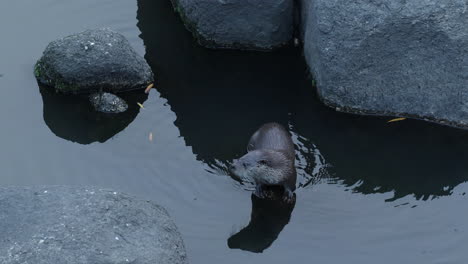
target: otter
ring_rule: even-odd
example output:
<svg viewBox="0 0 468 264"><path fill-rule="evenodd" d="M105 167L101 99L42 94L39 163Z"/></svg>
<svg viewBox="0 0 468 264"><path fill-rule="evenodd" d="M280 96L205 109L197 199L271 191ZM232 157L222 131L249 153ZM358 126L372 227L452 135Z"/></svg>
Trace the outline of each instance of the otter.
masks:
<svg viewBox="0 0 468 264"><path fill-rule="evenodd" d="M267 123L261 127L251 136L247 148L247 153L238 160L234 160L231 166L231 170L233 174L242 179L253 181L256 185L255 195L260 198L264 197L263 191L264 187L283 187L286 199L292 200L296 185L295 152L293 142L289 133L282 125L275 123Z"/></svg>

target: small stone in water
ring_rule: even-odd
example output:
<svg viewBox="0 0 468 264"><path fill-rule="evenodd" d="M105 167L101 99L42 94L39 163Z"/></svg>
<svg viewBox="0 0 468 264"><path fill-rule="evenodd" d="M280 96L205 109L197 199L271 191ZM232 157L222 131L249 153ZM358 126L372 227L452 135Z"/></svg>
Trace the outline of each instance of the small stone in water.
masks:
<svg viewBox="0 0 468 264"><path fill-rule="evenodd" d="M120 113L124 112L128 109L128 105L127 104L124 100L117 96L113 94L109 93L95 93L90 96L90 101L91 103L97 111L105 113Z"/></svg>

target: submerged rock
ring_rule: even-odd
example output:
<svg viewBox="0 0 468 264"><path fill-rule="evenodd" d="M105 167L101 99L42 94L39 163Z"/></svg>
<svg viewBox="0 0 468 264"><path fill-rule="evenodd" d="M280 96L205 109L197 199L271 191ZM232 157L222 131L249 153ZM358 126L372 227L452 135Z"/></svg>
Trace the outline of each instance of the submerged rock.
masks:
<svg viewBox="0 0 468 264"><path fill-rule="evenodd" d="M90 101L93 106L95 109L97 111L105 113L120 113L124 112L128 109L128 105L127 104L124 100L117 96L113 94L109 93L102 93L98 92L91 95L90 96Z"/></svg>
<svg viewBox="0 0 468 264"><path fill-rule="evenodd" d="M86 94L71 95L54 92L48 87L40 86L40 91L43 102L43 117L46 124L49 128L56 136L72 142L83 144L90 144L96 142L103 143L122 131L136 118L141 109L136 103L143 103L148 99L148 95L140 91L132 91L119 94L119 97L127 103L128 108L125 112L118 114L108 114L97 112L90 102L90 96Z"/></svg>
<svg viewBox="0 0 468 264"><path fill-rule="evenodd" d="M398 115L421 118L463 127L468 126L468 14L468 4L465 0L443 1L430 0L424 1L394 1L378 0L374 1L320 0L301 0L304 36L304 54L315 79L319 94L326 104L344 111L351 112L388 115Z"/></svg>
<svg viewBox="0 0 468 264"><path fill-rule="evenodd" d="M43 264L56 263L69 264L84 263L103 264L107 263L178 264L187 263L185 248L181 237L174 223L169 216L165 209L151 202L141 201L125 194L92 188L50 187L18 188L0 188L0 208L2 212L0 224L0 232L3 236L0 240L0 263L5 264L28 263Z"/></svg>
<svg viewBox="0 0 468 264"><path fill-rule="evenodd" d="M208 47L217 48L258 49L262 50L269 49L284 45L291 40L293 33L293 0L271 0L267 1L249 0L233 0L217 1L195 0L172 0L174 7L179 13L186 26L194 35L201 44Z"/></svg>
<svg viewBox="0 0 468 264"><path fill-rule="evenodd" d="M89 30L54 41L49 44L35 66L35 76L41 84L54 87L57 92L68 93L76 93L91 92L100 90L116 92L144 88L153 81L153 74L150 67L142 56L138 55L130 45L123 35L107 29L97 29L95 30Z"/></svg>

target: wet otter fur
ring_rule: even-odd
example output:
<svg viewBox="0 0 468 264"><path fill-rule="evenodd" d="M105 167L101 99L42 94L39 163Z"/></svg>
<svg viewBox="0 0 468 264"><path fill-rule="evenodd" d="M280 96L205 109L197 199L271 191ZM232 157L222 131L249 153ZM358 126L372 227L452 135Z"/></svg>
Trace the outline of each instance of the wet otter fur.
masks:
<svg viewBox="0 0 468 264"><path fill-rule="evenodd" d="M276 123L267 123L258 129L251 137L247 148L248 153L243 156L238 160L234 160L230 170L237 176L242 179L253 181L256 185L255 195L261 198L265 196L264 192L264 188L273 189L278 186L283 187L286 198L291 199L296 188L295 152L293 143L290 135L286 129L281 125Z"/></svg>

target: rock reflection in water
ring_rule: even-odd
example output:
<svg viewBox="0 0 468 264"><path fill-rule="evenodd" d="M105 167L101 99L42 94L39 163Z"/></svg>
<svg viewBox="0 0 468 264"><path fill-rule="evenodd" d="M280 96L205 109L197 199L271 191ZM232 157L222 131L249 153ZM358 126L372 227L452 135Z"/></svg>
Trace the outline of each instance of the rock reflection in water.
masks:
<svg viewBox="0 0 468 264"><path fill-rule="evenodd" d="M43 114L45 123L55 135L66 140L82 144L90 144L94 142L105 142L127 127L136 117L141 109L136 102L142 103L147 99L147 95L142 91L137 91L118 94L128 103L128 110L123 113L115 114L110 114L100 113L95 110L89 101L89 95L85 94L81 95L68 95L58 94L45 87L41 86L40 90L43 100Z"/></svg>
<svg viewBox="0 0 468 264"><path fill-rule="evenodd" d="M369 117L339 113L320 102L307 75L308 71L300 50L289 47L270 53L210 50L199 46L184 26L168 1L139 0L137 17L141 35L146 47L146 58L158 78L158 90L178 117L175 123L187 145L191 147L198 160L203 161L214 170L224 171L232 159L242 156L246 151L245 147L251 135L261 124L274 121L286 126L295 137L299 187L311 186L331 173L339 183L350 187L353 191L365 194L393 192L394 196L387 201L391 201L410 195L420 199L450 195L456 186L468 180L468 163L462 161L468 158L468 131L452 129L420 121L412 120L387 124L388 117ZM158 10L158 15L154 15L154 10Z"/></svg>

